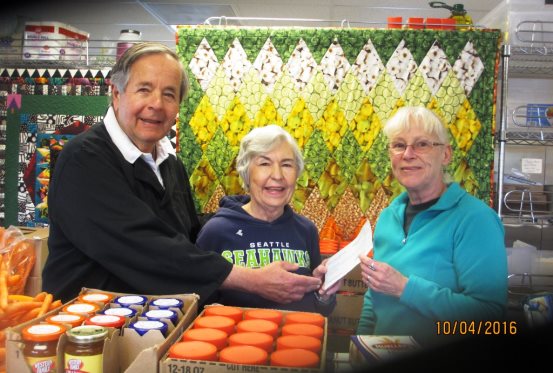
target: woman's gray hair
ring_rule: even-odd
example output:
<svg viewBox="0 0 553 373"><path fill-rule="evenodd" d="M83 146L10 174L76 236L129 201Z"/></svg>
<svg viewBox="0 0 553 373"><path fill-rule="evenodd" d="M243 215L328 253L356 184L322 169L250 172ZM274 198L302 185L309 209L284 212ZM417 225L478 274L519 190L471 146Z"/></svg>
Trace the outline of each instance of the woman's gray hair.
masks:
<svg viewBox="0 0 553 373"><path fill-rule="evenodd" d="M383 132L388 139L392 139L399 134L410 129L413 126L422 126L422 128L426 133L437 136L438 140L442 143L446 144L450 144L450 138L448 129L441 119L432 111L422 106L411 106L399 108L396 113L386 122L383 128Z"/></svg>
<svg viewBox="0 0 553 373"><path fill-rule="evenodd" d="M254 128L241 140L239 153L236 160L236 168L241 180L243 188L248 192L249 190L249 167L251 163L257 156L265 154L271 151L277 146L284 142L288 143L291 147L294 154L297 177L299 177L303 171L304 167L304 162L303 157L295 139L285 130L281 127L274 124L262 127Z"/></svg>
<svg viewBox="0 0 553 373"><path fill-rule="evenodd" d="M127 49L123 55L119 59L111 70L111 84L115 85L119 91L124 91L130 78L130 72L131 68L138 59L146 55L159 54L165 54L171 57L178 62L181 71L180 92L179 103L187 96L189 88L189 83L187 74L178 56L174 51L164 44L157 42L142 42L133 45L131 48Z"/></svg>

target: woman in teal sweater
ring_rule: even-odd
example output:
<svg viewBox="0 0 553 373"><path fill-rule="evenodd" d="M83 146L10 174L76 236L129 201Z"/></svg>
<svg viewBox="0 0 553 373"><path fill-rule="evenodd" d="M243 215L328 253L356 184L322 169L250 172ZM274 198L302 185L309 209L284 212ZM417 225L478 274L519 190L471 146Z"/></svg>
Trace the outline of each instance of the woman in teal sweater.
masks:
<svg viewBox="0 0 553 373"><path fill-rule="evenodd" d="M444 335L444 323L452 329L449 334L461 335L461 328L479 328L479 321L502 321L507 303L507 257L504 242L504 228L496 212L480 200L467 193L456 183L446 183L443 169L451 160L452 152L447 128L433 112L423 107L406 107L401 109L385 124L384 131L389 140L389 153L394 176L405 189L379 216L374 233L374 259L361 258L362 278L368 286L357 332L361 335L411 335L424 346L448 342L452 338Z"/></svg>

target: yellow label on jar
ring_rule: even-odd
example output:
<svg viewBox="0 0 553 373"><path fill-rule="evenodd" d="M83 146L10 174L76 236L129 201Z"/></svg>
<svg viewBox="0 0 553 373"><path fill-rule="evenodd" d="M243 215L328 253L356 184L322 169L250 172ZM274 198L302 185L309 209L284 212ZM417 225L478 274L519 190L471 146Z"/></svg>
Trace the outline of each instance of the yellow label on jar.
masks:
<svg viewBox="0 0 553 373"><path fill-rule="evenodd" d="M65 353L65 373L103 373L103 355L101 354L86 356L77 356Z"/></svg>
<svg viewBox="0 0 553 373"><path fill-rule="evenodd" d="M32 373L45 373L56 372L56 356L42 357L26 357L26 361L31 368Z"/></svg>

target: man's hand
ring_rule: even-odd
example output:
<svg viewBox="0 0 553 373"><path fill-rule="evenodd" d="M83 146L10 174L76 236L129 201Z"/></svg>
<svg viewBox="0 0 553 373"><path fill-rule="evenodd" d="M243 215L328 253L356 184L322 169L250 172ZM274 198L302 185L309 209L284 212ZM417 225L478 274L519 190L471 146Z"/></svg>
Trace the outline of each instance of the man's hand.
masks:
<svg viewBox="0 0 553 373"><path fill-rule="evenodd" d="M321 285L321 280L318 278L290 273L298 269L298 265L279 260L259 269L251 269L243 267L235 266L227 278L222 284L222 288L230 288L240 290L257 294L267 299L280 303L288 303L302 299L305 293L317 290Z"/></svg>

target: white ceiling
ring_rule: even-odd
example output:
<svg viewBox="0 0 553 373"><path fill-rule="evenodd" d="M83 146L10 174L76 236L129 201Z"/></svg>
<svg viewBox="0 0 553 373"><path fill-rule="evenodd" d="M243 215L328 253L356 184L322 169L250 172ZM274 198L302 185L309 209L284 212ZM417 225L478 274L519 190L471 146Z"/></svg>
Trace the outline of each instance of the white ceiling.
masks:
<svg viewBox="0 0 553 373"><path fill-rule="evenodd" d="M161 41L173 47L175 41L175 33L171 25L180 24L202 24L207 18L226 16L226 19L214 20L211 24L223 24L261 26L339 26L347 21L353 27L385 27L387 16L402 16L405 21L409 17L433 17L444 18L449 16L449 10L430 8L429 1L423 0L57 0L43 1L22 0L12 2L0 15L0 37L9 35L16 29L21 32L26 21L52 21L65 23L89 33L90 37L89 49L91 54L103 44L117 40L121 29L134 29L142 32L142 40L152 40ZM484 16L499 4L508 0L451 0L443 2L449 5L462 2L476 24ZM228 17L274 18L271 20L247 20L233 21ZM319 22L297 20L297 19L324 20Z"/></svg>

